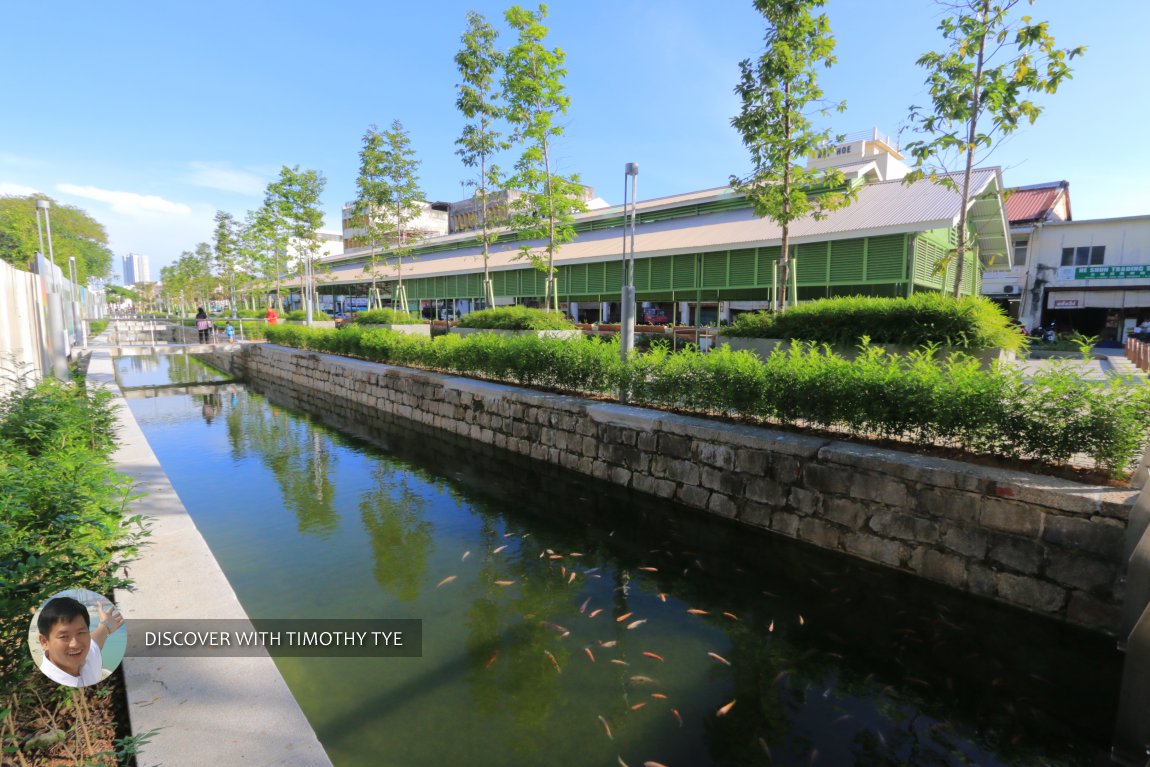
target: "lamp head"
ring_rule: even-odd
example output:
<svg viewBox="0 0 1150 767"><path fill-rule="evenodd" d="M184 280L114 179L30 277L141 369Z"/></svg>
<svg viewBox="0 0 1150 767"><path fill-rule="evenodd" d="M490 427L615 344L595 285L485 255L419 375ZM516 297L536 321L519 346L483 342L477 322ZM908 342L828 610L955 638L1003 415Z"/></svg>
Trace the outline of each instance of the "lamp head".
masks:
<svg viewBox="0 0 1150 767"><path fill-rule="evenodd" d="M41 199L36 200L36 208L40 210L47 210L51 207L49 201Z"/></svg>
<svg viewBox="0 0 1150 767"><path fill-rule="evenodd" d="M637 176L639 171L639 167L638 163L630 162L625 165L625 175L630 176Z"/></svg>

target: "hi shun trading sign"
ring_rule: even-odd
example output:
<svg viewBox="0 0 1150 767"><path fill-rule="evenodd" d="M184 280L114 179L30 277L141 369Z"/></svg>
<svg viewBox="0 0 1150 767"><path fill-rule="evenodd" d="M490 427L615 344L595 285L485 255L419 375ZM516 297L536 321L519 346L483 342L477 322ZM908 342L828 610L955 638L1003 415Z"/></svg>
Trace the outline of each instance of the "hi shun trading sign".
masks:
<svg viewBox="0 0 1150 767"><path fill-rule="evenodd" d="M1100 265L1092 266L1060 267L1058 271L1058 280L1128 279L1145 279L1150 278L1150 264L1137 264L1135 265Z"/></svg>

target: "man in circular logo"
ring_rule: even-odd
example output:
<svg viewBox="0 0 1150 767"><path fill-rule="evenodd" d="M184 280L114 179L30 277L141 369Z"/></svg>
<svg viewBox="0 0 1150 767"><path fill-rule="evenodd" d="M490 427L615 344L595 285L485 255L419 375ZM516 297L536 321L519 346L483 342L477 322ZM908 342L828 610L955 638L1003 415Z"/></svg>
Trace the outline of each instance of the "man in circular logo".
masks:
<svg viewBox="0 0 1150 767"><path fill-rule="evenodd" d="M102 601L97 603L100 625L92 631L88 610L81 602L67 596L53 598L46 603L37 620L40 644L44 651L44 657L39 670L58 684L74 687L85 687L99 682L103 679L101 651L108 636L121 627L125 621L114 606L107 612Z"/></svg>

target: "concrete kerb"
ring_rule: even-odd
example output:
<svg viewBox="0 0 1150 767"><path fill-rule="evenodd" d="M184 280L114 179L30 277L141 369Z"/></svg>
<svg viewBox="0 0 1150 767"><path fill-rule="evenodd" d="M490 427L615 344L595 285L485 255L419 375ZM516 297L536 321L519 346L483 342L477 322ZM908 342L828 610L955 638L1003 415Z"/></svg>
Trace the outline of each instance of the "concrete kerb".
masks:
<svg viewBox="0 0 1150 767"><path fill-rule="evenodd" d="M332 765L329 758L270 656L255 657L182 658L124 658L123 667L133 734L158 730L137 761L141 765L234 764L303 767ZM119 471L131 477L145 497L133 504L132 512L152 517L150 542L130 568L135 590L114 596L125 617L130 632L132 619L247 619L247 615L190 516L184 508L122 396L116 399L121 446L112 457ZM109 348L94 344L87 379L118 394Z"/></svg>

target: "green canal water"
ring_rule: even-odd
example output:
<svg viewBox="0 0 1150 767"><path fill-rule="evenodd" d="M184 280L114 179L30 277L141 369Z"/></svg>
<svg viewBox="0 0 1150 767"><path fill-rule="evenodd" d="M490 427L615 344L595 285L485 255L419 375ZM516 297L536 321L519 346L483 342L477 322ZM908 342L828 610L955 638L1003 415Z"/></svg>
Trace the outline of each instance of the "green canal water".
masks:
<svg viewBox="0 0 1150 767"><path fill-rule="evenodd" d="M189 394L178 389L131 393L130 406L175 487L249 614L261 618L419 618L424 622L421 658L276 658L280 669L335 765L699 765L1090 765L1107 753L1121 663L1112 641L782 538L764 534L401 421L329 411L310 415L240 384L204 385L223 377L191 360L166 358L117 360L123 387L198 381Z"/></svg>

